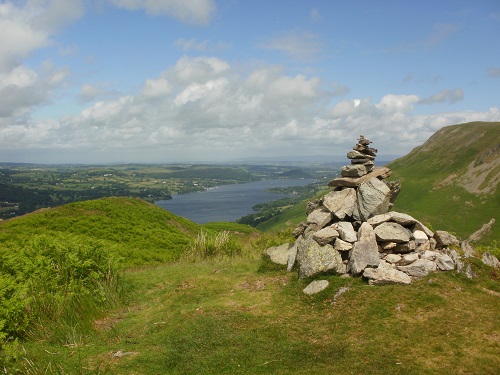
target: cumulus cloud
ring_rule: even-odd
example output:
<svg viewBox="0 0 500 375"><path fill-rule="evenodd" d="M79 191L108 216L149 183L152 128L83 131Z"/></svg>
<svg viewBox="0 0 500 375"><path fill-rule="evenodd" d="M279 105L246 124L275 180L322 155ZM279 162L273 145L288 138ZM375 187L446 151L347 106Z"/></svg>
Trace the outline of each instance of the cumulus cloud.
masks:
<svg viewBox="0 0 500 375"><path fill-rule="evenodd" d="M108 0L117 7L132 10L136 10L143 9L147 14L154 15L164 15L171 16L185 22L193 24L208 24L211 20L213 14L215 10L215 4L213 0L192 0L188 1L182 0Z"/></svg>
<svg viewBox="0 0 500 375"><path fill-rule="evenodd" d="M270 50L275 50L283 53L294 59L301 60L314 60L322 52L322 44L318 35L306 30L296 30L282 33L269 38L258 45L259 48Z"/></svg>
<svg viewBox="0 0 500 375"><path fill-rule="evenodd" d="M87 149L87 162L105 161L101 156L98 160L88 159L95 155L104 155L109 161L112 155L122 155L120 161L225 160L229 160L248 155L289 155L291 151L301 155L316 154L342 155L350 148L359 134L366 134L383 154L401 154L422 143L440 127L468 121L500 121L500 111L497 107L485 112L444 113L431 115L416 115L413 107L422 101L417 95L388 94L377 100L366 98L347 99L332 103L334 96L329 84L314 76L287 73L282 66L261 66L242 75L240 69L223 60L212 57L183 58L156 77L145 80L143 87L134 94L95 102L76 115L63 117L55 121L36 121L29 119L15 122L0 118L0 137L0 150L12 149L72 150L72 154L83 155ZM16 82L18 87L31 87L40 80L31 71L18 71L16 75L4 77L3 83ZM90 95L96 88L89 85L81 89Z"/></svg>
<svg viewBox="0 0 500 375"><path fill-rule="evenodd" d="M420 102L422 104L428 104L441 103L445 102L452 103L463 100L464 96L464 93L462 89L445 89L427 98L421 99Z"/></svg>

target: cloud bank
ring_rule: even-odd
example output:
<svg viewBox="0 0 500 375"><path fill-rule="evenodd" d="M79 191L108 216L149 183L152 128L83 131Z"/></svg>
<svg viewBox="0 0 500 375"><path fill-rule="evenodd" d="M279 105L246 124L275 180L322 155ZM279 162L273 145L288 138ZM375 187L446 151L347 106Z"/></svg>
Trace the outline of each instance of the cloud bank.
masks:
<svg viewBox="0 0 500 375"><path fill-rule="evenodd" d="M494 107L485 112L444 113L428 115L416 114L416 108L434 101L450 101L460 96L460 92L453 90L444 91L426 99L413 95L388 94L376 101L366 98L336 100L333 86L315 76L291 75L281 66L260 66L242 76L240 68L218 58L205 56L196 58L184 57L156 77L147 79L137 93L111 100L94 102L77 115L46 121L35 121L28 117L22 122L12 113L3 113L0 129L0 148L5 151L18 149L61 150L60 155L68 155L67 161L99 162L103 156L112 161L130 161L231 160L247 156L290 155L290 149L298 155L342 155L350 148L358 135L363 134L372 139L382 154L403 154L423 142L442 126L470 121L500 121L500 110ZM19 72L17 80L29 87L34 79L29 72ZM81 95L91 96L100 92L100 88L87 85L82 88ZM70 155L86 155L86 160L72 160ZM25 107L42 99L35 96ZM112 156L119 154L122 160L114 160ZM49 74L43 82L49 82Z"/></svg>

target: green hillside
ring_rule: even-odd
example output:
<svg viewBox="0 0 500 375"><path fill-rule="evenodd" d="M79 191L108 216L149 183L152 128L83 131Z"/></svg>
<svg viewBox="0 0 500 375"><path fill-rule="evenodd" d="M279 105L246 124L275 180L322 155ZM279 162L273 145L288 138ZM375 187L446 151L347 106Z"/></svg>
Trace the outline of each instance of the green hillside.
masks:
<svg viewBox="0 0 500 375"><path fill-rule="evenodd" d="M451 231L464 239L494 217L497 221L485 240L500 240L498 219L497 215L500 210L500 195L497 188L500 180L500 122L475 122L445 127L436 132L428 141L413 150L407 155L387 165L393 172L392 179L399 179L401 183L401 191L395 202L395 210L408 213L431 225L435 228Z"/></svg>
<svg viewBox="0 0 500 375"><path fill-rule="evenodd" d="M177 260L193 236L200 230L200 226L184 218L175 215L159 207L140 199L111 197L88 201L74 203L54 208L41 210L18 218L0 222L0 248L11 242L22 243L39 235L44 235L64 240L66 236L84 243L91 241L101 244L115 257L120 258L123 266L141 265Z"/></svg>

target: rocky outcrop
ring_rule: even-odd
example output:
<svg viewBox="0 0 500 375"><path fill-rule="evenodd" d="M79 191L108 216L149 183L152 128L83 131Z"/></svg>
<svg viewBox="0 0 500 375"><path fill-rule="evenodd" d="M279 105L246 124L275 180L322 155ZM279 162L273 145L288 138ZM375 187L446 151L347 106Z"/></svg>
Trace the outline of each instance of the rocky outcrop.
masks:
<svg viewBox="0 0 500 375"><path fill-rule="evenodd" d="M466 267L460 256L450 247L460 245L459 240L450 233L438 230L435 233L417 219L407 214L390 210L400 187L399 181L388 183L384 180L392 174L389 168L375 168L376 149L369 147L370 141L361 135L357 143L347 155L352 164L342 168L341 177L336 178L328 184L334 189L321 199L307 203L307 221L298 225L293 234L296 239L295 244L282 247L281 263L286 255L288 270L297 269L299 278L312 277L323 273L346 274L353 276L363 276L372 285L395 284L410 284L413 279L427 276L430 272L447 271L457 269L466 273L467 277L473 277L472 269ZM497 268L498 262L488 257L484 261ZM279 250L266 251L270 256ZM471 246L466 243L461 246ZM468 253L474 252L468 249Z"/></svg>

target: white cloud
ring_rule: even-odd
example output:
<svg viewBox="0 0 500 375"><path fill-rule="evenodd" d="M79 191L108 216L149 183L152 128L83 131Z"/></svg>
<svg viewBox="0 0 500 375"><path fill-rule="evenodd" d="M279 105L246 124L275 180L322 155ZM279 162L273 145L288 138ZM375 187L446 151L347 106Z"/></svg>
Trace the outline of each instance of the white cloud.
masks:
<svg viewBox="0 0 500 375"><path fill-rule="evenodd" d="M154 15L165 15L174 17L184 22L195 24L207 24L210 22L215 10L215 4L213 0L135 0L108 0L114 5L120 8L131 10L136 10L143 9L147 14Z"/></svg>
<svg viewBox="0 0 500 375"><path fill-rule="evenodd" d="M305 61L314 60L322 51L322 45L319 36L309 31L301 30L294 30L296 31L285 32L270 38L259 44L259 48L270 50L274 50L282 52L294 59L301 60L307 60Z"/></svg>
<svg viewBox="0 0 500 375"><path fill-rule="evenodd" d="M485 112L466 112L417 115L413 106L422 100L416 95L398 95L389 93L378 100L358 98L331 103L333 97L328 85L316 76L290 75L280 66L262 66L241 76L240 69L223 60L210 57L183 58L153 79L148 79L135 94L93 103L77 115L64 117L56 121L34 121L28 118L17 122L7 113L0 121L0 150L60 150L62 156L65 150L72 150L67 155L79 155L80 159L71 161L100 162L117 161L228 160L251 155L329 154L344 155L354 144L359 134L364 134L373 141L380 154L401 154L420 144L442 126L471 121L500 121L500 109L494 108ZM13 82L30 90L41 80L30 70L19 70L15 75L3 77L2 83ZM100 87L82 86L82 92L95 93ZM93 155L99 155L99 159L92 159Z"/></svg>
<svg viewBox="0 0 500 375"><path fill-rule="evenodd" d="M421 99L420 102L422 104L430 104L447 102L452 103L463 100L464 96L464 93L462 89L445 89L427 98Z"/></svg>

